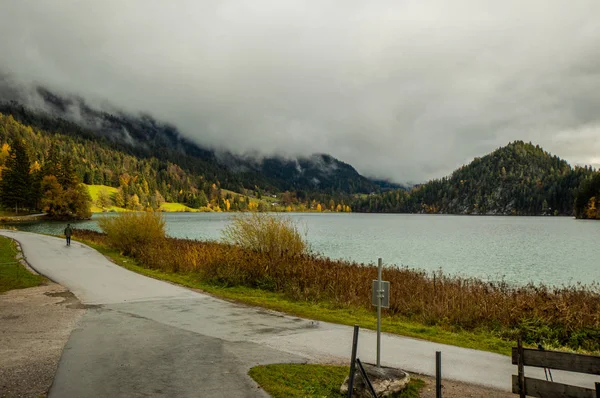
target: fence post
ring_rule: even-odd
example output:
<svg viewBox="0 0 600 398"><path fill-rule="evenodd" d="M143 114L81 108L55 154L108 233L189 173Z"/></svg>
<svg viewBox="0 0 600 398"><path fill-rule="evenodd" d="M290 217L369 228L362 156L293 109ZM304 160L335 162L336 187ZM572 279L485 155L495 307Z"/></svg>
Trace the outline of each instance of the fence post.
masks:
<svg viewBox="0 0 600 398"><path fill-rule="evenodd" d="M596 382L595 384L596 398L600 398L600 382Z"/></svg>
<svg viewBox="0 0 600 398"><path fill-rule="evenodd" d="M519 386L519 390L520 398L526 398L525 387L524 364L524 357L523 359L524 354L522 341L522 337L520 335L518 338L518 372Z"/></svg>
<svg viewBox="0 0 600 398"><path fill-rule="evenodd" d="M382 365L380 363L381 347L381 310L383 294L382 291L382 258L378 258L378 276L377 291L378 289L377 296L378 300L377 311L377 342L376 365L378 368Z"/></svg>
<svg viewBox="0 0 600 398"><path fill-rule="evenodd" d="M351 358L350 371L348 386L348 398L352 398L353 394L354 381L355 375L355 370L357 350L359 326L355 324L354 329Z"/></svg>
<svg viewBox="0 0 600 398"><path fill-rule="evenodd" d="M436 398L442 398L442 392L441 373L441 353L440 351L436 351Z"/></svg>

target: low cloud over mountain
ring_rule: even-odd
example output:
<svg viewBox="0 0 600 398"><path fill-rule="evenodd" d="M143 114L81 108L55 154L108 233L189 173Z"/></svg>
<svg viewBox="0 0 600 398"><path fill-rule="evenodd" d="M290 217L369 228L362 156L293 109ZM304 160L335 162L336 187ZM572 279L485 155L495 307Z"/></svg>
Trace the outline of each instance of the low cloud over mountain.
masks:
<svg viewBox="0 0 600 398"><path fill-rule="evenodd" d="M460 164L515 139L530 140L574 163L600 165L600 36L596 20L600 7L597 1L566 2L562 1L462 1L433 3L384 1L367 4L353 1L176 1L139 0L94 2L63 0L9 0L0 14L0 69L14 81L22 85L41 84L56 92L80 95L96 107L110 105L132 113L145 112L162 121L175 124L185 136L203 145L243 153L306 155L326 152L355 166L362 174L414 182L447 174Z"/></svg>

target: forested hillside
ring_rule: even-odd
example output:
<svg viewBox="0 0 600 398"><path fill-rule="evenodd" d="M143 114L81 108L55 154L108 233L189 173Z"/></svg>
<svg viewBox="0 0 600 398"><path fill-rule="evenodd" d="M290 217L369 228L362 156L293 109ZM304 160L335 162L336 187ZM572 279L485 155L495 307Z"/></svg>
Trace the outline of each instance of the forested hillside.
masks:
<svg viewBox="0 0 600 398"><path fill-rule="evenodd" d="M81 99L59 97L45 90L38 90L47 112L34 111L16 102L0 102L0 112L12 116L21 123L43 131L96 141L111 148L143 159L154 158L160 161L173 163L192 174L198 174L211 181L219 181L222 188L239 192L246 188L252 190L257 187L266 192L298 192L326 194L330 195L375 192L380 190L380 185L360 175L353 167L330 156L321 154L293 159L277 157L258 158L236 155L226 152L217 152L200 146L183 137L173 125L160 123L149 116L135 116L117 113L109 113L91 109Z"/></svg>
<svg viewBox="0 0 600 398"><path fill-rule="evenodd" d="M18 143L23 143L32 162L32 171L47 163L53 152L67 161L78 181L91 185L101 185L118 188L110 198L102 197L102 208L114 206L133 210L158 209L165 202L183 203L193 209L204 208L218 211L271 210L276 209L280 210L349 211L348 197L340 193L332 193L297 191L273 191L257 186L246 190L247 183L241 180L232 186L237 186L235 193L225 189L218 176L223 176L229 188L233 179L227 177L241 178L226 170L207 162L207 174L197 172L205 161L195 159L190 156L180 155L184 164L191 166L191 170L170 161L147 155L135 155L136 147L129 151L106 139L86 131L71 123L61 120L41 117L36 124L48 123L59 131L49 132L21 123L14 118L0 113L0 144L2 148L0 155L0 169L6 168L10 150ZM272 199L268 202L258 200L267 195ZM277 198L271 198L277 192Z"/></svg>
<svg viewBox="0 0 600 398"><path fill-rule="evenodd" d="M516 141L481 158L476 158L468 165L462 167L447 177L430 181L409 191L398 190L376 195L358 198L353 204L354 211L374 212L465 214L547 215L573 215L575 199L581 187L593 184L587 182L594 175L591 168L572 168L568 163L536 146L520 141ZM589 203L591 192L579 198L580 208Z"/></svg>

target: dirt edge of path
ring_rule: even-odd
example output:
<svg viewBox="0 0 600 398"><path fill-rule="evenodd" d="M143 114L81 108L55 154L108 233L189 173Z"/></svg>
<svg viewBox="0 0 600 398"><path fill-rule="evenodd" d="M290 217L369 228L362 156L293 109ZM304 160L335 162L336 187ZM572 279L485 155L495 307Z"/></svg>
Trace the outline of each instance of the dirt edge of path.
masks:
<svg viewBox="0 0 600 398"><path fill-rule="evenodd" d="M0 398L19 397L42 397L46 396L52 384L63 349L72 331L85 311L84 307L72 293L60 285L48 280L45 284L36 287L13 290L0 294ZM34 274L39 274L27 262L19 244L16 240L20 252L17 257L24 267Z"/></svg>

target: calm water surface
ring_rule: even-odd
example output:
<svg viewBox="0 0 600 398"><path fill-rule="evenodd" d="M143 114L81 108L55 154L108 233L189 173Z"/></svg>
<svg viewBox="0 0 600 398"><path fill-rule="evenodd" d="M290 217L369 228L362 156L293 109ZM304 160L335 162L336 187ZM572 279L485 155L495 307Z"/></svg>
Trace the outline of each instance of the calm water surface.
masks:
<svg viewBox="0 0 600 398"><path fill-rule="evenodd" d="M381 256L386 264L395 264L432 271L440 269L447 273L496 280L504 279L514 283L542 282L555 285L600 282L600 221L580 221L563 217L496 217L474 216L364 214L326 214L306 213L290 215L306 233L313 250L329 257L353 260L358 262L373 263ZM165 213L169 236L205 240L220 240L222 228L229 223L231 214L223 213ZM46 222L22 225L21 229L46 233L60 233L64 227L64 223ZM94 215L93 220L75 223L77 228L98 229L96 220L101 215Z"/></svg>

